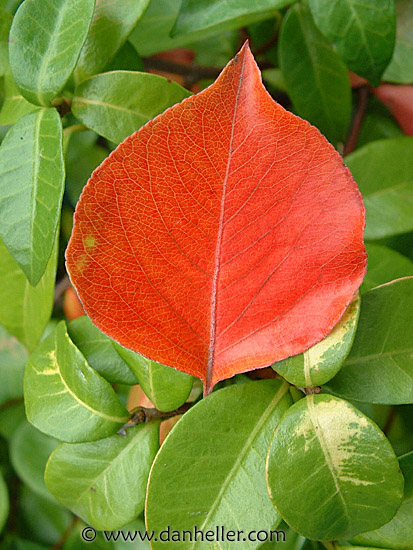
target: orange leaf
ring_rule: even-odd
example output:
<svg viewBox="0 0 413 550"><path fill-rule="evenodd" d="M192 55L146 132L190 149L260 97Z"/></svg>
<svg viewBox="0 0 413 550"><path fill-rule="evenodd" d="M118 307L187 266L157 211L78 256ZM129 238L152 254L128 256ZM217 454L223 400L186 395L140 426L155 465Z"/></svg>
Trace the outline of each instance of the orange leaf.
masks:
<svg viewBox="0 0 413 550"><path fill-rule="evenodd" d="M207 394L219 380L260 367L301 352L322 339L339 320L363 279L367 259L363 243L364 207L357 186L337 152L312 125L286 111L271 98L262 85L259 71L247 43L209 88L162 113L124 141L92 175L77 206L74 228L67 254L67 268L88 315L101 330L124 345L152 359L203 379Z"/></svg>

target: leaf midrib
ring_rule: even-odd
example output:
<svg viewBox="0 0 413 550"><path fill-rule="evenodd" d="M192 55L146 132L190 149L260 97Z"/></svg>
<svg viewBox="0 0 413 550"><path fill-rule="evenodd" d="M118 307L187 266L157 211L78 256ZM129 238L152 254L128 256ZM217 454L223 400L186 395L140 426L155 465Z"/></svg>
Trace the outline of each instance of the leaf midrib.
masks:
<svg viewBox="0 0 413 550"><path fill-rule="evenodd" d="M242 462L261 429L271 414L288 391L289 387L288 383L285 381L260 417L256 425L239 453L232 467L226 477L217 496L211 506L200 528L201 531L204 531L207 524L215 512L218 505L222 501L222 496L238 470ZM195 550L196 540L188 550Z"/></svg>
<svg viewBox="0 0 413 550"><path fill-rule="evenodd" d="M231 127L231 132L228 149L228 157L225 175L222 186L222 195L221 199L219 223L217 235L217 241L215 253L214 268L211 291L210 314L210 334L205 384L205 394L209 393L212 389L213 370L215 353L216 335L217 295L221 253L224 224L225 206L227 186L228 179L230 174L235 126L238 108L239 97L243 80L246 56L244 54L240 71L239 81L234 104L234 109Z"/></svg>
<svg viewBox="0 0 413 550"><path fill-rule="evenodd" d="M342 503L343 511L347 519L347 526L351 526L351 519L348 513L348 507L343 495L339 481L339 477L333 464L333 461L327 443L324 438L322 428L319 423L315 412L314 395L309 395L307 398L307 408L313 428L314 433L317 438L327 465L334 482L338 495Z"/></svg>

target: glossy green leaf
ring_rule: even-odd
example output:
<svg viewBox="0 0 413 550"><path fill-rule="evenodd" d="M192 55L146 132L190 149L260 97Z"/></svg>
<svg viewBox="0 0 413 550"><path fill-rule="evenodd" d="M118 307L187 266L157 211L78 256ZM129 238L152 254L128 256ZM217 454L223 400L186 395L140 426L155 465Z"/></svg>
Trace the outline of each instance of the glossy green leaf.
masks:
<svg viewBox="0 0 413 550"><path fill-rule="evenodd" d="M0 0L0 6L9 13L13 15L17 9L19 5L23 0Z"/></svg>
<svg viewBox="0 0 413 550"><path fill-rule="evenodd" d="M16 535L12 535L3 542L4 550L49 550L44 546L40 544L21 538Z"/></svg>
<svg viewBox="0 0 413 550"><path fill-rule="evenodd" d="M46 269L56 238L64 187L64 163L62 145L62 126L59 114L52 108L39 110L26 115L11 128L2 143L0 149L0 235L4 243L22 269L33 286L37 285Z"/></svg>
<svg viewBox="0 0 413 550"><path fill-rule="evenodd" d="M49 500L55 501L46 486L44 480L44 473L47 461L51 453L57 446L59 441L39 431L26 421L23 421L15 431L10 441L10 457L14 468L21 480L33 491L40 496Z"/></svg>
<svg viewBox="0 0 413 550"><path fill-rule="evenodd" d="M404 137L396 139L379 140L364 146L346 157L345 161L357 182L362 193L366 209L366 220L365 239L378 239L407 232L413 230L413 137Z"/></svg>
<svg viewBox="0 0 413 550"><path fill-rule="evenodd" d="M361 128L357 144L357 149L372 141L383 139L389 139L403 137L404 134L392 115L385 105L375 96L370 96L368 103L367 110L363 119Z"/></svg>
<svg viewBox="0 0 413 550"><path fill-rule="evenodd" d="M368 264L366 276L360 288L361 292L364 293L373 288L396 279L408 276L413 276L413 262L407 257L388 247L372 243L366 243L366 249L368 256Z"/></svg>
<svg viewBox="0 0 413 550"><path fill-rule="evenodd" d="M20 423L26 418L25 415L24 404L20 402L13 405L8 406L2 410L0 408L0 434L5 440L10 440Z"/></svg>
<svg viewBox="0 0 413 550"><path fill-rule="evenodd" d="M344 140L349 125L351 114L351 92L347 68L329 43L316 27L307 6L298 2L288 12L281 27L279 43L279 61L287 89L295 107L298 115L308 120L315 125L333 142Z"/></svg>
<svg viewBox="0 0 413 550"><path fill-rule="evenodd" d="M47 546L47 548L52 548L72 522L73 518L72 514L66 509L59 505L51 496L49 491L49 499L43 498L25 486L20 487L19 496L19 507L18 511L20 530L24 532L25 538L29 538L37 541Z"/></svg>
<svg viewBox="0 0 413 550"><path fill-rule="evenodd" d="M104 72L118 70L136 71L140 71L144 72L145 68L144 64L138 53L132 44L128 40L119 50L113 58L108 65L105 65Z"/></svg>
<svg viewBox="0 0 413 550"><path fill-rule="evenodd" d="M136 536L134 541L132 542L126 538L129 531L133 536L138 530L142 535L140 536L145 537L145 524L143 520L139 519L135 519L134 521L124 526L121 531L123 532L126 542L120 535L114 545L114 550L151 550L150 543L146 540L140 540L139 535Z"/></svg>
<svg viewBox="0 0 413 550"><path fill-rule="evenodd" d="M0 77L6 74L9 65L8 60L8 35L12 20L12 15L8 13L5 9L0 6Z"/></svg>
<svg viewBox="0 0 413 550"><path fill-rule="evenodd" d="M368 546L376 546L380 548L387 548L397 550L409 550L413 549L413 451L399 458L399 462L405 481L404 498L401 506L392 520L375 531L364 533L355 538L352 542L356 544L362 544Z"/></svg>
<svg viewBox="0 0 413 550"><path fill-rule="evenodd" d="M67 333L65 323L61 321L54 332L42 341L31 356L26 366L24 382L24 391L27 417L32 424L40 430L61 440L70 442L91 441L105 437L117 431L128 419L127 411L120 402L110 384L90 367L81 353L72 342Z"/></svg>
<svg viewBox="0 0 413 550"><path fill-rule="evenodd" d="M152 402L156 408L162 411L171 411L181 406L187 399L191 391L194 378L187 374L148 359L137 353L125 348L114 342L115 348L122 359L127 364L145 393Z"/></svg>
<svg viewBox="0 0 413 550"><path fill-rule="evenodd" d="M79 82L90 76L101 72L123 44L148 6L150 0L96 0L96 5L95 9L86 40L81 51L79 59L74 73L75 81Z"/></svg>
<svg viewBox="0 0 413 550"><path fill-rule="evenodd" d="M45 478L46 484L58 501L95 528L101 530L109 530L118 529L139 515L144 507L146 485L150 468L159 446L159 422L154 421L127 429L125 437L117 434L99 441L73 445L61 444L51 456L46 469Z"/></svg>
<svg viewBox="0 0 413 550"><path fill-rule="evenodd" d="M189 410L176 425L163 444L154 462L149 479L146 507L146 521L148 529L159 532L169 526L177 530L192 530L196 527L204 532L211 530L216 531L216 527L224 525L226 529L242 529L246 534L249 530L270 529L279 523L279 518L265 493L264 465L266 452L274 428L291 403L287 384L276 379L232 385L213 393ZM183 550L213 547L212 543L207 546L200 541L190 543L188 539L178 546ZM259 542L242 541L242 549L251 550L260 546ZM221 550L234 548L234 543L226 541L219 544ZM151 544L154 550L169 546L158 541Z"/></svg>
<svg viewBox="0 0 413 550"><path fill-rule="evenodd" d="M5 482L1 473L0 474L0 532L1 532L6 521L9 513L9 499L7 486Z"/></svg>
<svg viewBox="0 0 413 550"><path fill-rule="evenodd" d="M154 74L125 71L113 71L95 76L86 80L75 89L75 96L72 103L72 111L75 116L91 129L115 143L120 142L167 108L189 96L189 92L177 84L162 77Z"/></svg>
<svg viewBox="0 0 413 550"><path fill-rule="evenodd" d="M363 295L360 318L355 340L351 351L339 373L324 387L336 395L357 401L381 404L402 404L413 403L413 341L411 337L411 330L413 319L413 277L406 277L375 288Z"/></svg>
<svg viewBox="0 0 413 550"><path fill-rule="evenodd" d="M134 29L128 39L133 45L141 56L149 56L161 52L187 45L204 38L209 34L208 30L203 32L188 33L177 37L171 38L170 34L178 15L180 8L180 3L175 0L151 0L147 10Z"/></svg>
<svg viewBox="0 0 413 550"><path fill-rule="evenodd" d="M27 360L27 353L24 347L20 344L16 338L9 334L7 330L0 324L0 405L10 400L20 398L23 394L23 377L25 364Z"/></svg>
<svg viewBox="0 0 413 550"><path fill-rule="evenodd" d="M0 323L26 347L31 352L38 342L49 319L52 310L56 271L57 251L57 243L49 261L45 273L36 287L32 287L20 268L0 240Z"/></svg>
<svg viewBox="0 0 413 550"><path fill-rule="evenodd" d="M301 387L315 387L323 384L335 376L340 369L351 348L355 335L360 309L360 296L356 295L338 324L334 328L322 341L311 347L303 353L273 364L273 369L286 379L288 382Z"/></svg>
<svg viewBox="0 0 413 550"><path fill-rule="evenodd" d="M113 541L107 541L105 537L103 532L96 532L96 538L92 541L88 542L82 539L82 532L85 527L90 529L90 526L86 526L83 522L79 522L71 532L66 540L64 545L63 550L115 550L114 543ZM128 550L135 550L132 544Z"/></svg>
<svg viewBox="0 0 413 550"><path fill-rule="evenodd" d="M267 464L267 480L269 493L276 508L292 529L310 539L320 540L347 539L367 530L379 527L391 519L400 505L403 495L403 480L395 454L387 438L371 420L349 403L335 397L321 394L310 395L296 403L286 412L274 434L268 453Z"/></svg>
<svg viewBox="0 0 413 550"><path fill-rule="evenodd" d="M35 104L48 106L50 102L61 91L74 68L87 34L94 8L95 0L57 0L49 1L25 0L16 13L11 27L9 52L10 56L10 65L15 81L25 98Z"/></svg>
<svg viewBox="0 0 413 550"><path fill-rule="evenodd" d="M108 154L108 150L96 143L98 135L91 131L85 131L81 132L75 132L70 138L65 159L66 161L66 187L65 192L71 201L73 206L75 206L82 190L94 169L101 164Z"/></svg>
<svg viewBox="0 0 413 550"><path fill-rule="evenodd" d="M16 123L20 118L29 113L39 109L39 107L28 102L21 94L14 81L10 72L7 72L4 78L4 87L5 99L0 111L0 125L7 125Z"/></svg>
<svg viewBox="0 0 413 550"><path fill-rule="evenodd" d="M177 20L171 32L172 37L194 32L199 31L207 31L212 33L245 26L257 21L273 16L275 11L291 3L289 0L262 0L259 2L252 2L249 0L183 0Z"/></svg>
<svg viewBox="0 0 413 550"><path fill-rule="evenodd" d="M97 328L93 324L88 317L84 315L70 322L68 326L68 333L72 341L79 349L86 359L89 365L93 368L104 378L110 382L114 383L129 384L138 384L137 380L128 367L128 366L121 358L114 347L114 342Z"/></svg>
<svg viewBox="0 0 413 550"><path fill-rule="evenodd" d="M309 5L316 24L324 35L332 42L349 69L368 80L375 86L379 85L381 77L393 54L396 31L396 13L394 0L342 0L335 2L328 0L309 0Z"/></svg>
<svg viewBox="0 0 413 550"><path fill-rule="evenodd" d="M383 75L383 80L403 84L413 83L413 35L412 31L413 19L413 4L412 0L396 0L397 21L396 40L393 56Z"/></svg>

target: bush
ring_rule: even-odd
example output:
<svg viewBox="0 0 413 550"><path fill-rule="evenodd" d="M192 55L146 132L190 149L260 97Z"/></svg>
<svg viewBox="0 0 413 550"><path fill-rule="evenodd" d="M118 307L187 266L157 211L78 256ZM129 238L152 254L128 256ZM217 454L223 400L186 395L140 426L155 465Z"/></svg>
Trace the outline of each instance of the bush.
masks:
<svg viewBox="0 0 413 550"><path fill-rule="evenodd" d="M413 3L409 0L364 2L209 0L0 0L0 238L0 429L1 441L0 512L2 549L241 548L413 549L413 345L411 337L413 290L413 91Z"/></svg>

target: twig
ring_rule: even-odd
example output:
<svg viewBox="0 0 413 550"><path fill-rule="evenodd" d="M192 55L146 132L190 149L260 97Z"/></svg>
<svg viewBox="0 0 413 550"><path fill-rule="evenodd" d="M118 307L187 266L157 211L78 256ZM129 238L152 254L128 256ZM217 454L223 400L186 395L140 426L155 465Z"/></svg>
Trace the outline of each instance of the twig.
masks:
<svg viewBox="0 0 413 550"><path fill-rule="evenodd" d="M315 386L317 387L312 387L298 388L300 389L307 395L317 394L321 393L322 389L320 386Z"/></svg>
<svg viewBox="0 0 413 550"><path fill-rule="evenodd" d="M361 128L362 123L366 112L369 93L369 89L368 86L361 86L358 90L358 97L356 110L354 114L352 122L347 141L344 148L343 156L345 156L352 152L356 148Z"/></svg>
<svg viewBox="0 0 413 550"><path fill-rule="evenodd" d="M143 61L146 71L151 69L180 75L185 77L185 87L190 87L201 79L210 79L215 80L223 69L209 66L201 66L194 64L184 64L156 57L150 57L148 58L143 58ZM261 70L272 67L270 63L264 61L260 66Z"/></svg>
<svg viewBox="0 0 413 550"><path fill-rule="evenodd" d="M18 404L23 403L23 397L17 397L19 398L14 398L7 401L1 405L0 406L0 412L2 412L7 409L13 406Z"/></svg>
<svg viewBox="0 0 413 550"><path fill-rule="evenodd" d="M57 541L51 549L52 550L60 550L64 545L70 535L76 526L79 520L79 518L75 516L74 515L70 524L62 534L58 541Z"/></svg>
<svg viewBox="0 0 413 550"><path fill-rule="evenodd" d="M193 64L184 64L156 57L151 57L147 58L143 58L143 62L146 69L152 69L171 73L181 75L190 80L194 83L202 79L216 79L220 73L221 69L213 67L200 66Z"/></svg>
<svg viewBox="0 0 413 550"><path fill-rule="evenodd" d="M163 412L155 408L149 408L141 406L135 408L130 411L131 416L128 423L123 426L118 432L118 433L122 435L126 435L126 429L142 423L148 422L155 419L165 419L173 417L179 415L183 414L193 406L193 403L188 402L176 409L172 411Z"/></svg>
<svg viewBox="0 0 413 550"><path fill-rule="evenodd" d="M70 281L68 275L66 275L56 284L54 294L54 304L56 305L64 293L70 286Z"/></svg>

